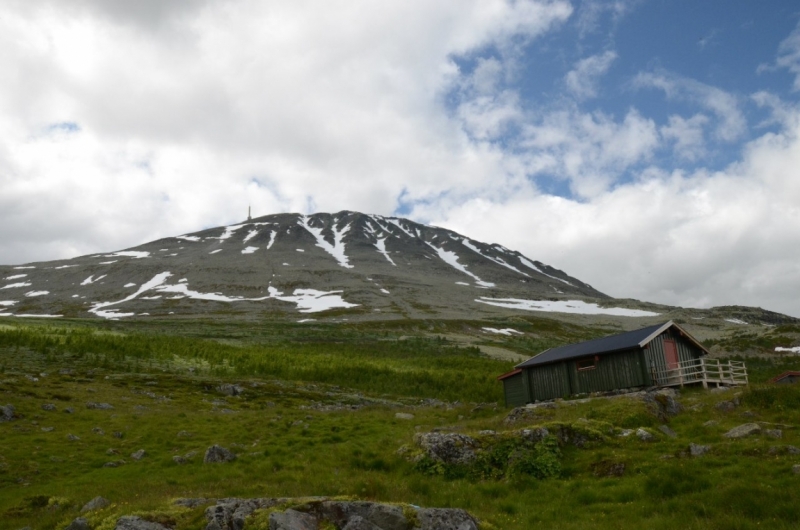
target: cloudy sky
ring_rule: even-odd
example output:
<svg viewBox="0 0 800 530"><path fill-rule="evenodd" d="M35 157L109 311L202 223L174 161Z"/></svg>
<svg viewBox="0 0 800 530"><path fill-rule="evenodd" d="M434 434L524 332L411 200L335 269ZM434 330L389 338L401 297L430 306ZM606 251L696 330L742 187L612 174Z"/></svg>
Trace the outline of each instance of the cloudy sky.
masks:
<svg viewBox="0 0 800 530"><path fill-rule="evenodd" d="M401 216L450 228L479 240L498 242L565 271L611 295L686 306L754 305L800 317L800 7L795 0L484 0L182 0L2 0L0 18L0 263L16 264L126 248L154 239L243 220L250 204L254 213L359 211Z"/></svg>

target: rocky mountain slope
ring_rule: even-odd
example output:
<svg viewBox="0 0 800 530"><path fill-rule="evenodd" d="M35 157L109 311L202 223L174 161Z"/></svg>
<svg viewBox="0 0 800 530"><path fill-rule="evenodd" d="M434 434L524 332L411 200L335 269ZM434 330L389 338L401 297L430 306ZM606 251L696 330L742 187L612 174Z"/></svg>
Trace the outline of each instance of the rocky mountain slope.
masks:
<svg viewBox="0 0 800 530"><path fill-rule="evenodd" d="M567 301L608 300L606 295L567 274L501 246L476 241L446 229L426 226L404 219L349 212L305 216L297 214L271 215L232 225L159 240L121 251L12 267L0 267L0 312L6 315L60 315L78 317L124 318L163 315L291 315L301 318L304 312L343 316L411 317L492 312L496 308L526 306L533 300L556 308Z"/></svg>
<svg viewBox="0 0 800 530"><path fill-rule="evenodd" d="M664 313L677 309L616 300L561 271L502 246L480 242L447 229L422 225L405 219L345 211L334 214L275 214L236 224L154 241L126 250L56 261L0 267L0 317L46 316L91 317L112 319L166 317L273 318L341 320L409 318L479 318L535 311L574 315L605 315L618 320L664 318Z"/></svg>

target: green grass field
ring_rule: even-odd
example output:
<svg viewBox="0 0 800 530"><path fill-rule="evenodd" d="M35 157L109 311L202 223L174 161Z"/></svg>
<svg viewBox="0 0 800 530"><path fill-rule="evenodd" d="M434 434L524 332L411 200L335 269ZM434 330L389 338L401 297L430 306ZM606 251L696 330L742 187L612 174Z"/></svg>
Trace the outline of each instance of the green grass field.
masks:
<svg viewBox="0 0 800 530"><path fill-rule="evenodd" d="M545 410L526 422L506 426L501 386L494 378L513 364L483 357L475 347L461 347L438 336L479 322L337 325L170 323L11 322L0 328L0 405L13 404L18 417L0 424L0 528L61 529L78 516L81 505L100 494L113 504L89 516L94 528L111 528L118 515L139 513L177 529L204 528L203 508L187 509L170 505L178 497L285 497L321 495L467 509L491 529L666 528L797 528L800 502L800 475L791 471L800 458L785 447L800 446L800 387L768 387L760 382L800 363L758 361L751 364L752 385L739 396L740 406L725 413L713 405L732 398L735 391L715 393L685 388L679 399L686 409L668 422L678 436L673 439L658 433L659 420L637 399L602 399ZM474 435L484 429L503 431L558 422L574 424L587 421L619 428L649 427L657 437L651 442L608 434L582 448L567 444L559 449L557 476L542 479L527 473L443 474L429 473L397 452L404 446L413 448L413 434L439 428ZM546 342L579 340L603 333L531 319L532 344L510 338L505 347L524 353ZM761 435L729 441L721 435L734 426L754 421L781 425L780 440ZM226 464L202 464L203 451L215 443L237 452L237 461ZM686 454L689 442L711 445L710 453L695 459ZM239 396L225 396L216 388L223 383L239 384L245 391ZM626 466L621 477L601 476L614 463ZM109 403L114 409L88 408L86 403ZM138 462L129 456L142 448L147 455ZM172 457L193 454L181 466ZM397 412L414 414L411 420L395 418Z"/></svg>

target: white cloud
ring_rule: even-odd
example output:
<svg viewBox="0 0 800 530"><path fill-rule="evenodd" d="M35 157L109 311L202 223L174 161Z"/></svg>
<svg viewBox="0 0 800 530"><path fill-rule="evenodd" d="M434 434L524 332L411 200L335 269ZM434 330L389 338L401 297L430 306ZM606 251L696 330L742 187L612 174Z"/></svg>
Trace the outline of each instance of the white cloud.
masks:
<svg viewBox="0 0 800 530"><path fill-rule="evenodd" d="M0 263L48 259L133 245L150 239L241 219L250 203L256 214L290 211L357 209L391 214L403 190L410 199L440 194L455 188L473 190L508 172L501 150L483 142L500 133L515 113L515 93L492 93L490 63L472 76L476 90L454 119L442 102L444 95L465 82L453 58L494 46L506 52L535 38L572 14L566 1L497 0L428 2L420 0L393 2L348 1L269 3L247 0L178 3L82 1L77 3L50 2L36 7L15 1L0 20L0 69L8 74L0 87L0 221L4 227ZM54 123L75 123L74 132L51 128Z"/></svg>
<svg viewBox="0 0 800 530"><path fill-rule="evenodd" d="M594 197L608 190L621 174L633 166L649 159L659 144L658 132L653 121L642 116L636 110L630 110L620 123L601 113L583 114L574 109L550 113L538 124L526 125L521 146L530 150L532 173L547 173L570 181L574 193L585 198Z"/></svg>
<svg viewBox="0 0 800 530"><path fill-rule="evenodd" d="M674 143L674 151L681 158L690 161L694 161L706 154L704 134L704 129L709 120L708 117L702 114L696 114L690 118L685 119L677 115L670 116L667 125L660 128L660 132L663 138Z"/></svg>
<svg viewBox="0 0 800 530"><path fill-rule="evenodd" d="M616 53L612 51L604 51L606 52L585 58L577 62L574 67L565 77L565 82L568 89L577 99L587 99L597 96L597 85L599 78L607 72L613 62L617 57Z"/></svg>
<svg viewBox="0 0 800 530"><path fill-rule="evenodd" d="M479 198L454 207L434 220L439 225L470 234L473 238L499 243L556 266L614 296L635 298L685 306L704 307L711 305L754 305L800 317L800 309L794 294L800 290L800 185L795 169L800 166L800 109L796 108L781 133L767 133L747 145L742 160L719 172L669 173L653 169L643 172L639 179L582 202L539 195L523 195L498 202Z"/></svg>
<svg viewBox="0 0 800 530"><path fill-rule="evenodd" d="M779 54L775 64L777 67L786 69L795 76L793 89L796 91L800 90L800 22L798 25L795 29L779 46Z"/></svg>
<svg viewBox="0 0 800 530"><path fill-rule="evenodd" d="M738 99L733 95L720 89L695 80L664 72L657 73L645 72L637 75L633 83L636 88L654 88L662 90L668 98L691 101L712 112L717 118L717 123L713 135L720 141L730 142L739 139L745 132L748 124L740 108Z"/></svg>

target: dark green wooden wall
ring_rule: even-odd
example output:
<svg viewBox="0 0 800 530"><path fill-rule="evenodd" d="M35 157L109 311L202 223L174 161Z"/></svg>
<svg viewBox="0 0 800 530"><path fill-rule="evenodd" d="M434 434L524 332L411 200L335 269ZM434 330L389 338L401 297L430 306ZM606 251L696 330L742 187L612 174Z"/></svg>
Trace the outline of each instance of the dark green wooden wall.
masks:
<svg viewBox="0 0 800 530"><path fill-rule="evenodd" d="M506 406L515 407L523 405L529 402L523 379L523 373L519 373L504 379L503 380L505 400Z"/></svg>

